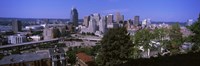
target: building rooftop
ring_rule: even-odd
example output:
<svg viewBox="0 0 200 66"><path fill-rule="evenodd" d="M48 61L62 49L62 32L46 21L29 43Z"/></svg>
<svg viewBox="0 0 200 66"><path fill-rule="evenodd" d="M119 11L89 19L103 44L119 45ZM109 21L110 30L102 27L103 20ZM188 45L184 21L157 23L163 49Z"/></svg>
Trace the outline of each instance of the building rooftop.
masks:
<svg viewBox="0 0 200 66"><path fill-rule="evenodd" d="M66 53L65 52L63 48L52 48L50 49L49 50L50 56L62 54Z"/></svg>
<svg viewBox="0 0 200 66"><path fill-rule="evenodd" d="M38 53L34 52L33 53L19 54L18 54L7 56L0 60L0 65L10 64L15 63L26 62L39 60L44 59L50 58L49 55L49 53L47 52L36 52Z"/></svg>
<svg viewBox="0 0 200 66"><path fill-rule="evenodd" d="M81 52L81 53L76 54L77 57L84 62L88 62L93 61L92 57L86 54Z"/></svg>

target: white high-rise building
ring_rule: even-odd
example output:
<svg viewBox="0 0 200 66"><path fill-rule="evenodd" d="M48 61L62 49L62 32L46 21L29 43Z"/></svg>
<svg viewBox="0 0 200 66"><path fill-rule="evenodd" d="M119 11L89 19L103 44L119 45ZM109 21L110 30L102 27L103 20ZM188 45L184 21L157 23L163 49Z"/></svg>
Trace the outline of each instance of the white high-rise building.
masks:
<svg viewBox="0 0 200 66"><path fill-rule="evenodd" d="M142 27L146 27L150 26L151 22L151 20L150 19L146 19L142 21Z"/></svg>
<svg viewBox="0 0 200 66"><path fill-rule="evenodd" d="M99 13L95 13L94 12L93 17L97 23L95 24L99 25L100 17L101 17Z"/></svg>
<svg viewBox="0 0 200 66"><path fill-rule="evenodd" d="M95 33L96 29L96 20L92 17L89 22L88 32L91 33Z"/></svg>
<svg viewBox="0 0 200 66"><path fill-rule="evenodd" d="M147 19L147 26L150 26L151 24L151 19Z"/></svg>
<svg viewBox="0 0 200 66"><path fill-rule="evenodd" d="M95 20L99 21L100 19L100 14L98 13L94 13L93 16Z"/></svg>
<svg viewBox="0 0 200 66"><path fill-rule="evenodd" d="M142 27L145 27L147 24L147 20L146 19L142 21Z"/></svg>
<svg viewBox="0 0 200 66"><path fill-rule="evenodd" d="M90 16L89 24L88 27L86 27L82 26L81 28L81 32L79 33L95 33L97 30L97 23L94 17L95 16Z"/></svg>
<svg viewBox="0 0 200 66"><path fill-rule="evenodd" d="M107 28L106 21L106 17L102 17L99 23L99 30L101 33L105 33L106 31L106 26Z"/></svg>

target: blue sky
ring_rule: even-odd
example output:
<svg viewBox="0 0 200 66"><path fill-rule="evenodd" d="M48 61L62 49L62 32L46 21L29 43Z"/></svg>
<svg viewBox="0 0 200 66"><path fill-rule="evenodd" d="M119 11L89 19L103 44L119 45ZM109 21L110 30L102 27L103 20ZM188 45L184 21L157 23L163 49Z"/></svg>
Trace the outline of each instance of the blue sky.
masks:
<svg viewBox="0 0 200 66"><path fill-rule="evenodd" d="M200 12L200 0L0 0L0 17L6 17L25 18L63 18L65 19L70 17L70 11L72 7L76 7L79 13L79 17L81 20L84 16L89 15L93 13L100 13L101 15L114 14L118 11L122 13L121 14L125 15L125 19L133 19L134 16L139 15L141 18L141 20L146 18L150 18L154 21L177 21L182 22L187 20L188 19L197 19Z"/></svg>

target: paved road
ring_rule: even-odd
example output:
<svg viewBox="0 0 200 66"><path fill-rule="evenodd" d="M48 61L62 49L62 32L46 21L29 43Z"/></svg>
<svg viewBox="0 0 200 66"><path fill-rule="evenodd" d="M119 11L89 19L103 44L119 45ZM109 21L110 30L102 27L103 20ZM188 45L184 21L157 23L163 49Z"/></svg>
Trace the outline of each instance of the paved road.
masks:
<svg viewBox="0 0 200 66"><path fill-rule="evenodd" d="M46 40L39 41L29 42L19 44L15 44L7 45L0 46L0 49L12 47L21 46L26 45L30 45L42 43L47 42L57 41L61 39L57 38L56 39Z"/></svg>

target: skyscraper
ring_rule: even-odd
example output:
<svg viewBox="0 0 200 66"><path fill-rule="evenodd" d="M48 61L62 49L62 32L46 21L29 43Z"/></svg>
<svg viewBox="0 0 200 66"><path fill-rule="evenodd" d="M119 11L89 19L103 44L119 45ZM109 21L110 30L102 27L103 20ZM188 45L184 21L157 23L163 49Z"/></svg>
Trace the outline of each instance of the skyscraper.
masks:
<svg viewBox="0 0 200 66"><path fill-rule="evenodd" d="M133 22L130 18L127 22L126 27L127 25L127 29L130 29L133 24Z"/></svg>
<svg viewBox="0 0 200 66"><path fill-rule="evenodd" d="M70 16L71 18L70 17L70 22L72 22L74 26L78 26L78 12L76 8L72 8Z"/></svg>
<svg viewBox="0 0 200 66"><path fill-rule="evenodd" d="M134 19L134 25L137 26L139 25L139 21L140 17L139 16L135 16Z"/></svg>
<svg viewBox="0 0 200 66"><path fill-rule="evenodd" d="M142 21L142 27L147 27L151 25L151 19L146 19Z"/></svg>
<svg viewBox="0 0 200 66"><path fill-rule="evenodd" d="M88 32L91 33L95 33L96 31L96 21L93 16L92 18L91 16L90 22L89 20Z"/></svg>
<svg viewBox="0 0 200 66"><path fill-rule="evenodd" d="M106 31L106 26L107 28L106 23L106 17L102 17L100 20L99 25L99 30L101 33L105 33Z"/></svg>
<svg viewBox="0 0 200 66"><path fill-rule="evenodd" d="M99 13L96 13L92 14L92 15L96 21L99 21L100 19L100 14Z"/></svg>
<svg viewBox="0 0 200 66"><path fill-rule="evenodd" d="M108 16L107 14L107 24L113 24L113 14L109 14Z"/></svg>
<svg viewBox="0 0 200 66"><path fill-rule="evenodd" d="M88 27L90 19L90 16L85 16L83 20L84 20L83 25L87 27Z"/></svg>
<svg viewBox="0 0 200 66"><path fill-rule="evenodd" d="M45 26L43 30L43 34L44 40L48 40L53 39L53 28L49 28L48 21L50 20L45 20L45 24L46 22Z"/></svg>
<svg viewBox="0 0 200 66"><path fill-rule="evenodd" d="M18 33L16 32L22 31L22 25L21 21L15 20L12 22L12 26L13 32Z"/></svg>
<svg viewBox="0 0 200 66"><path fill-rule="evenodd" d="M123 22L124 20L124 15L121 15L122 19Z"/></svg>
<svg viewBox="0 0 200 66"><path fill-rule="evenodd" d="M119 23L119 22L124 20L123 17L124 16L119 13L121 12L116 12L116 22Z"/></svg>
<svg viewBox="0 0 200 66"><path fill-rule="evenodd" d="M95 24L99 25L100 18L100 14L99 13L96 13L92 14L92 15L96 21L97 23Z"/></svg>

